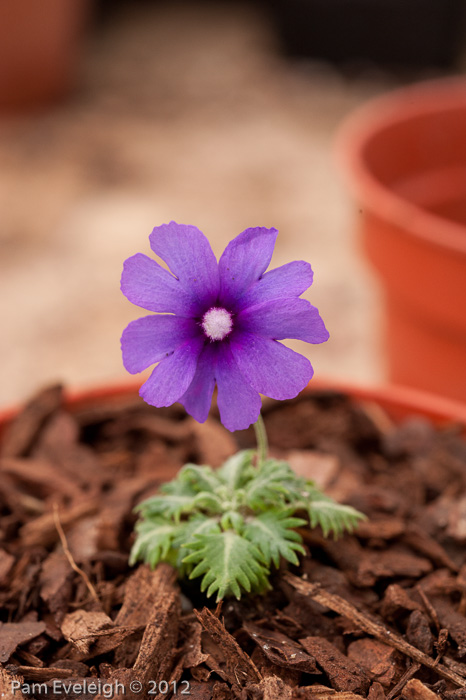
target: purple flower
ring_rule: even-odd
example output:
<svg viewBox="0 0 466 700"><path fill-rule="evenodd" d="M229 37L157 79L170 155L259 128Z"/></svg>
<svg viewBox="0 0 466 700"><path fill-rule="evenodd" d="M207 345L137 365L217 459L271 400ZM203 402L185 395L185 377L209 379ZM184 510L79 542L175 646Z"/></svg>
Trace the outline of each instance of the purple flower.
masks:
<svg viewBox="0 0 466 700"><path fill-rule="evenodd" d="M273 228L248 228L229 243L218 263L207 239L197 227L172 223L155 227L150 237L151 250L166 262L172 274L146 255L138 253L125 261L120 287L130 302L155 313L131 322L124 331L121 340L124 367L132 374L158 363L140 390L141 397L149 404L160 407L180 402L197 421L204 422L208 416L215 384L218 388L217 400L222 422L230 431L244 429L257 420L261 406L260 393L279 400L295 397L307 384L314 373L309 360L276 341L291 337L311 343L325 342L329 336L317 309L299 296L312 284L313 274L310 265L303 261L296 261L267 272L278 231Z"/></svg>

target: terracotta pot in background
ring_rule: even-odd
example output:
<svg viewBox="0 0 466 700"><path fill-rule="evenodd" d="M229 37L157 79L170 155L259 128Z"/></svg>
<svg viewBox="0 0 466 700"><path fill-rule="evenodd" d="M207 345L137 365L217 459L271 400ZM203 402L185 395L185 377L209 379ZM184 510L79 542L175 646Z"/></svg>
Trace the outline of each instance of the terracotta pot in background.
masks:
<svg viewBox="0 0 466 700"><path fill-rule="evenodd" d="M380 275L386 296L386 343L390 378L393 382L417 387L466 401L466 80L438 80L403 89L373 102L359 110L342 129L337 145L359 212L359 225L366 254Z"/></svg>
<svg viewBox="0 0 466 700"><path fill-rule="evenodd" d="M57 99L66 93L72 79L74 65L78 54L79 42L90 6L89 0L41 0L37 2L29 0L4 0L0 5L0 111L25 110L46 104Z"/></svg>
<svg viewBox="0 0 466 700"><path fill-rule="evenodd" d="M303 393L328 390L347 394L355 401L380 407L390 419L397 423L411 416L420 416L429 420L438 426L453 424L463 426L463 431L466 435L466 404L410 388L393 386L368 388L326 379L313 379ZM139 401L144 402L138 397L139 384L133 382L107 387L99 387L67 393L66 405L74 413L105 407L112 409L120 407L130 406ZM18 412L18 408L0 409L0 440L4 431Z"/></svg>

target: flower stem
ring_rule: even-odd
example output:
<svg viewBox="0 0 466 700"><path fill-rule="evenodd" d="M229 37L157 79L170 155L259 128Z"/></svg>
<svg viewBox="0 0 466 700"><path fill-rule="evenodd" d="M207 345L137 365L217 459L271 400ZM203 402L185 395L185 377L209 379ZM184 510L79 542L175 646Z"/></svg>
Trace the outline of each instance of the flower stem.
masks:
<svg viewBox="0 0 466 700"><path fill-rule="evenodd" d="M267 436L263 419L261 414L259 412L258 420L254 423L254 427L257 443L257 467L260 468L265 461L267 457L268 451L268 443Z"/></svg>

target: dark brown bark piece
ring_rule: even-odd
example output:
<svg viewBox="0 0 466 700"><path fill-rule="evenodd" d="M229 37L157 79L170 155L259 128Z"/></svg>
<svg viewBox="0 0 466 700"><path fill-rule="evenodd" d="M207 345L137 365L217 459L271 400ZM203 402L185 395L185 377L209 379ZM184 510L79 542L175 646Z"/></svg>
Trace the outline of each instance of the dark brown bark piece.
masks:
<svg viewBox="0 0 466 700"><path fill-rule="evenodd" d="M403 669L402 658L396 650L385 644L376 640L365 638L352 642L348 647L348 657L364 670L370 680L379 682L382 686L389 687L396 683L403 673Z"/></svg>
<svg viewBox="0 0 466 700"><path fill-rule="evenodd" d="M406 525L402 518L394 517L389 517L381 519L364 521L360 523L357 529L357 538L370 539L391 540L400 537L405 531Z"/></svg>
<svg viewBox="0 0 466 700"><path fill-rule="evenodd" d="M55 517L53 512L48 512L34 520L25 523L20 530L20 534L21 544L27 548L41 545L47 547L52 545L59 540L59 535L57 530ZM81 519L94 514L99 511L99 500L95 498L90 499L86 499L60 512L60 521L62 526L65 531Z"/></svg>
<svg viewBox="0 0 466 700"><path fill-rule="evenodd" d="M47 605L50 611L53 615L58 625L61 623L67 611L69 602L72 595L72 586L71 582L74 576L74 573L67 558L63 552L54 551L44 560L39 577L40 589L40 595L42 599Z"/></svg>
<svg viewBox="0 0 466 700"><path fill-rule="evenodd" d="M61 468L48 461L35 459L4 458L0 460L0 479L6 474L15 480L20 486L24 484L36 497L45 498L58 493L69 498L75 498L78 488L78 483L76 479L64 474Z"/></svg>
<svg viewBox="0 0 466 700"><path fill-rule="evenodd" d="M90 612L82 610L78 610L66 615L61 625L61 629L64 637L75 647L77 654L75 658L79 660L87 658L91 655L90 648L96 641L102 631L113 629L113 621L103 612Z"/></svg>
<svg viewBox="0 0 466 700"><path fill-rule="evenodd" d="M63 389L61 385L56 385L47 388L31 399L13 420L3 435L0 450L0 457L20 457L27 453L34 441L40 429L49 416L57 410L62 405L63 393Z"/></svg>
<svg viewBox="0 0 466 700"><path fill-rule="evenodd" d="M458 654L460 658L466 655L466 618L457 611L447 599L436 597L431 599L432 604L437 613L440 624L447 629L449 633L458 645Z"/></svg>
<svg viewBox="0 0 466 700"><path fill-rule="evenodd" d="M26 696L22 693L21 689L24 679L22 676L15 671L14 672L6 669L0 666L0 697L3 700L23 700Z"/></svg>
<svg viewBox="0 0 466 700"><path fill-rule="evenodd" d="M364 552L362 556L357 570L356 577L357 581L362 585L373 586L378 579L385 578L404 577L417 578L428 573L432 570L432 564L428 559L419 557L395 547L393 547L389 550L383 551Z"/></svg>
<svg viewBox="0 0 466 700"><path fill-rule="evenodd" d="M202 627L199 622L192 620L186 630L186 640L182 650L181 661L182 668L193 668L198 666L206 661L209 654L205 654L202 649Z"/></svg>
<svg viewBox="0 0 466 700"><path fill-rule="evenodd" d="M6 663L17 647L33 639L45 631L46 625L42 622L31 622L26 621L17 623L0 623L0 663Z"/></svg>
<svg viewBox="0 0 466 700"><path fill-rule="evenodd" d="M291 700L292 694L292 688L285 684L283 680L277 676L268 676L260 681L254 689L262 699L263 700Z"/></svg>
<svg viewBox="0 0 466 700"><path fill-rule="evenodd" d="M29 666L21 665L14 668L26 681L37 682L46 682L55 679L65 679L74 677L74 670L70 668L46 667L41 668Z"/></svg>
<svg viewBox="0 0 466 700"><path fill-rule="evenodd" d="M315 658L318 664L324 671L328 677L331 685L336 691L349 691L357 694L365 692L369 685L369 681L361 667L339 651L336 647L327 640L321 637L308 637L299 640L301 645L305 648L308 653Z"/></svg>
<svg viewBox="0 0 466 700"><path fill-rule="evenodd" d="M457 572L458 568L441 544L427 533L418 527L412 525L407 528L402 540L406 544L412 549L425 556L439 566L446 567L452 571Z"/></svg>
<svg viewBox="0 0 466 700"><path fill-rule="evenodd" d="M134 674L143 684L146 689L149 681L157 681L170 679L170 673L177 644L179 623L181 608L179 593L175 587L176 572L166 564L159 564L155 571L156 575L153 580L155 592L153 608L148 618L138 655L133 668Z"/></svg>
<svg viewBox="0 0 466 700"><path fill-rule="evenodd" d="M242 687L249 683L257 683L262 679L258 670L249 657L240 647L233 637L228 633L224 626L212 612L206 608L201 611L195 611L196 616L206 632L222 650L224 656L228 677L230 684L236 684Z"/></svg>
<svg viewBox="0 0 466 700"><path fill-rule="evenodd" d="M212 700L213 696L214 682L210 681L205 682L191 681L189 691L190 691L189 700Z"/></svg>
<svg viewBox="0 0 466 700"><path fill-rule="evenodd" d="M300 645L294 642L283 634L262 628L252 623L245 623L243 627L258 646L266 657L275 665L293 670L297 670L312 674L319 674L315 659L304 652Z"/></svg>
<svg viewBox="0 0 466 700"><path fill-rule="evenodd" d="M368 700L385 700L385 692L383 686L378 681L374 681L371 685L369 689L368 696Z"/></svg>
<svg viewBox="0 0 466 700"><path fill-rule="evenodd" d="M402 697L406 700L438 700L438 696L424 684L418 679L411 679L405 686L401 693Z"/></svg>
<svg viewBox="0 0 466 700"><path fill-rule="evenodd" d="M406 631L406 637L408 642L430 656L433 652L434 640L430 627L428 619L424 613L419 610L415 610L410 615Z"/></svg>
<svg viewBox="0 0 466 700"><path fill-rule="evenodd" d="M7 552L3 549L0 549L0 586L6 582L8 576L12 569L15 562L15 557Z"/></svg>
<svg viewBox="0 0 466 700"><path fill-rule="evenodd" d="M391 584L386 588L380 611L383 617L388 620L393 620L398 616L408 611L422 610L422 605L411 598L408 592L403 588L397 584Z"/></svg>

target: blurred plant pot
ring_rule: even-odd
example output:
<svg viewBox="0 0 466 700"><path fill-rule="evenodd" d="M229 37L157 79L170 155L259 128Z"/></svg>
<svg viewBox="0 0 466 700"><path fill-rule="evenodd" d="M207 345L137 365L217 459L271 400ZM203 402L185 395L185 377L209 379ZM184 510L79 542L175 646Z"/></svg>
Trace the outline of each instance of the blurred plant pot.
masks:
<svg viewBox="0 0 466 700"><path fill-rule="evenodd" d="M359 62L372 62L391 65L448 67L455 62L460 45L464 7L462 0L271 0L270 7L284 49L288 55L323 59L338 63Z"/></svg>
<svg viewBox="0 0 466 700"><path fill-rule="evenodd" d="M42 0L35 2L28 0L4 0L0 5L0 111L16 111L26 110L49 103L63 96L68 89L72 80L73 71L78 54L79 42L90 5L89 0Z"/></svg>
<svg viewBox="0 0 466 700"><path fill-rule="evenodd" d="M466 80L438 80L407 88L372 102L350 118L340 133L337 148L359 209L359 225L366 254L380 275L385 292L387 309L386 338L390 378L396 383L410 385L466 401Z"/></svg>
<svg viewBox="0 0 466 700"><path fill-rule="evenodd" d="M325 378L318 380L314 378L302 394L326 391L342 393L360 403L376 405L382 409L390 419L397 423L412 416L422 416L439 427L452 424L463 426L463 432L466 432L466 404L407 387L402 386L364 387ZM65 405L73 414L104 407L110 411L122 409L140 401L138 393L140 384L130 383L103 386L67 393ZM0 409L0 439L19 411L18 407Z"/></svg>

